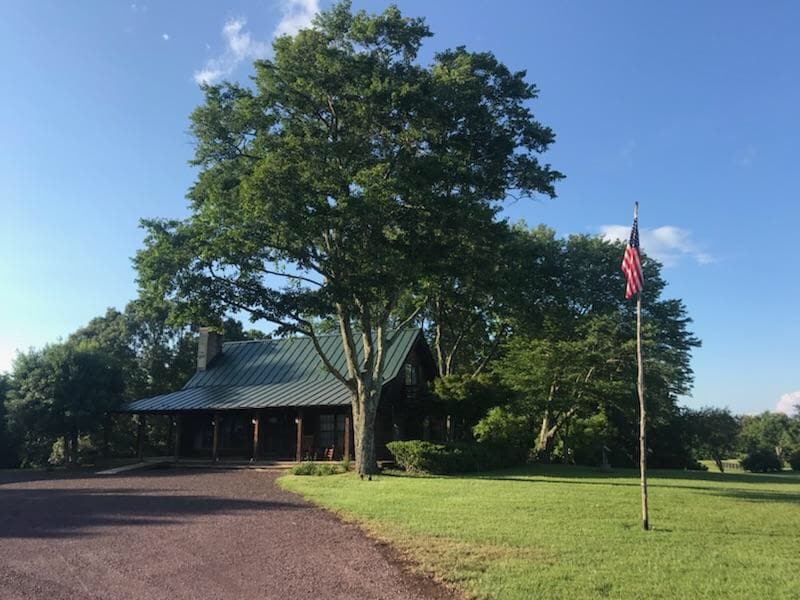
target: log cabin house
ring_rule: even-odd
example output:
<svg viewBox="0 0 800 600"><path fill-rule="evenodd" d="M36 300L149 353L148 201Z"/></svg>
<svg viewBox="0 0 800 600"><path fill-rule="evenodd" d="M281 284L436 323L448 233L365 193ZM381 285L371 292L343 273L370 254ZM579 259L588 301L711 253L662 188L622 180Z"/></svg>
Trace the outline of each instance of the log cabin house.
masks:
<svg viewBox="0 0 800 600"><path fill-rule="evenodd" d="M146 415L165 415L170 417L171 443L176 458L278 460L336 460L353 456L353 433L349 390L325 369L310 339L305 337L234 342L223 342L222 335L201 327L198 348L197 371L180 391L135 401L123 406L121 412L139 415L138 455L142 455ZM435 366L430 350L420 330L411 328L398 331L387 351L385 362L385 380L376 420L376 452L379 460L390 458L385 444L391 440L440 438L441 422L428 414L424 390L435 375ZM340 337L335 334L320 337L321 346L334 365L344 371L345 360Z"/></svg>

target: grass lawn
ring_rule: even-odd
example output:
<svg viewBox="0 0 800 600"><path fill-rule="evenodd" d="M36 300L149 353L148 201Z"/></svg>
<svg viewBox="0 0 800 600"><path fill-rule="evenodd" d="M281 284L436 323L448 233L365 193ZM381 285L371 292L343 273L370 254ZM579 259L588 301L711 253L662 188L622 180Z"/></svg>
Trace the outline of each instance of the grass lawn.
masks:
<svg viewBox="0 0 800 600"><path fill-rule="evenodd" d="M760 598L800 598L800 475L790 472L772 475L652 471L649 490L652 531L641 531L638 476L636 472L621 470L608 474L586 468L536 466L472 476L424 477L385 474L370 482L360 481L351 474L322 477L284 476L280 485L359 523L376 537L392 542L421 569L458 586L477 598Z"/></svg>

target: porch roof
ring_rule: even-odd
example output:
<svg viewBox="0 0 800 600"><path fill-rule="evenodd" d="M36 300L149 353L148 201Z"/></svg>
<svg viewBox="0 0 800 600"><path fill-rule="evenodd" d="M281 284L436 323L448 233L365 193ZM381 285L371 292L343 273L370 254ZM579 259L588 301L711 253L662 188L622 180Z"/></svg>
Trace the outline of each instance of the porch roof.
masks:
<svg viewBox="0 0 800 600"><path fill-rule="evenodd" d="M268 385L236 386L212 386L188 388L168 394L140 400L130 403L124 408L124 412L163 412L205 410L226 410L316 406L329 406L350 405L349 391L338 381L332 378L325 381L308 381L281 383Z"/></svg>
<svg viewBox="0 0 800 600"><path fill-rule="evenodd" d="M350 397L348 389L324 368L309 338L288 338L287 339L224 343L222 354L213 360L208 369L196 373L180 391L135 401L123 406L121 412L167 412L201 410L228 410L291 407L349 405ZM407 329L398 332L387 352L385 367L385 378L388 382L398 376L408 355L421 335L420 329ZM344 369L344 354L337 334L321 337L321 346L334 365ZM362 354L361 343L356 352Z"/></svg>

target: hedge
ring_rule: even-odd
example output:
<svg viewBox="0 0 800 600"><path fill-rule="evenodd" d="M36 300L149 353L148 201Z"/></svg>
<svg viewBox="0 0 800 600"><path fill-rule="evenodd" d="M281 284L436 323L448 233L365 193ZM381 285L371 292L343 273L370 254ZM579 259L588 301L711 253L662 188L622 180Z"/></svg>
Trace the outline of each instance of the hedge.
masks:
<svg viewBox="0 0 800 600"><path fill-rule="evenodd" d="M744 469L748 471L765 473L779 471L783 469L782 461L774 451L770 449L757 449L749 454L741 460L741 464Z"/></svg>
<svg viewBox="0 0 800 600"><path fill-rule="evenodd" d="M397 465L410 472L442 474L479 471L516 465L525 461L528 450L504 446L481 443L450 443L446 444L417 440L397 441L388 443L387 447L392 454Z"/></svg>
<svg viewBox="0 0 800 600"><path fill-rule="evenodd" d="M797 449L790 454L788 461L793 471L800 471L800 449Z"/></svg>

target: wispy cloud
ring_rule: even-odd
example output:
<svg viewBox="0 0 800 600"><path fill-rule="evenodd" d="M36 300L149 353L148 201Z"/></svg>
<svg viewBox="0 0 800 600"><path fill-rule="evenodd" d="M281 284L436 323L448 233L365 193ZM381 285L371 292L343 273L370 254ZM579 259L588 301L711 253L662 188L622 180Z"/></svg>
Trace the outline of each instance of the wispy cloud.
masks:
<svg viewBox="0 0 800 600"><path fill-rule="evenodd" d="M223 27L222 36L225 42L225 48L222 54L208 60L202 68L194 73L194 81L199 84L212 84L231 74L243 61L264 58L271 52L270 42L256 40L245 28L247 22L244 17L228 19ZM281 18L273 32L273 37L284 35L293 35L302 29L310 26L315 15L319 10L319 0L282 0L280 6Z"/></svg>
<svg viewBox="0 0 800 600"><path fill-rule="evenodd" d="M254 40L249 32L244 29L246 24L246 18L231 18L224 24L222 31L222 36L225 41L225 51L219 56L208 60L203 68L194 74L194 80L199 84L211 84L232 73L237 66L245 59L254 60L266 56L270 49L268 43Z"/></svg>
<svg viewBox="0 0 800 600"><path fill-rule="evenodd" d="M668 225L651 229L640 229L640 244L643 251L666 266L674 266L687 256L697 263L702 265L714 262L713 256L701 250L693 240L690 231L677 227ZM630 234L630 225L604 225L599 228L603 239L614 241L627 241Z"/></svg>
<svg viewBox="0 0 800 600"><path fill-rule="evenodd" d="M278 37L282 35L295 35L299 30L310 27L314 17L319 11L319 0L282 0L281 5L281 9L282 17L275 29L273 33L274 37Z"/></svg>
<svg viewBox="0 0 800 600"><path fill-rule="evenodd" d="M748 144L739 154L735 159L736 164L741 167L748 167L752 165L755 160L757 156L757 151L754 145Z"/></svg>
<svg viewBox="0 0 800 600"><path fill-rule="evenodd" d="M163 33L162 36L161 36L164 41L168 41L170 38L169 34L165 33Z"/></svg>
<svg viewBox="0 0 800 600"><path fill-rule="evenodd" d="M784 394L783 394L778 401L775 408L775 412L783 413L791 416L791 415L800 411L800 390Z"/></svg>

